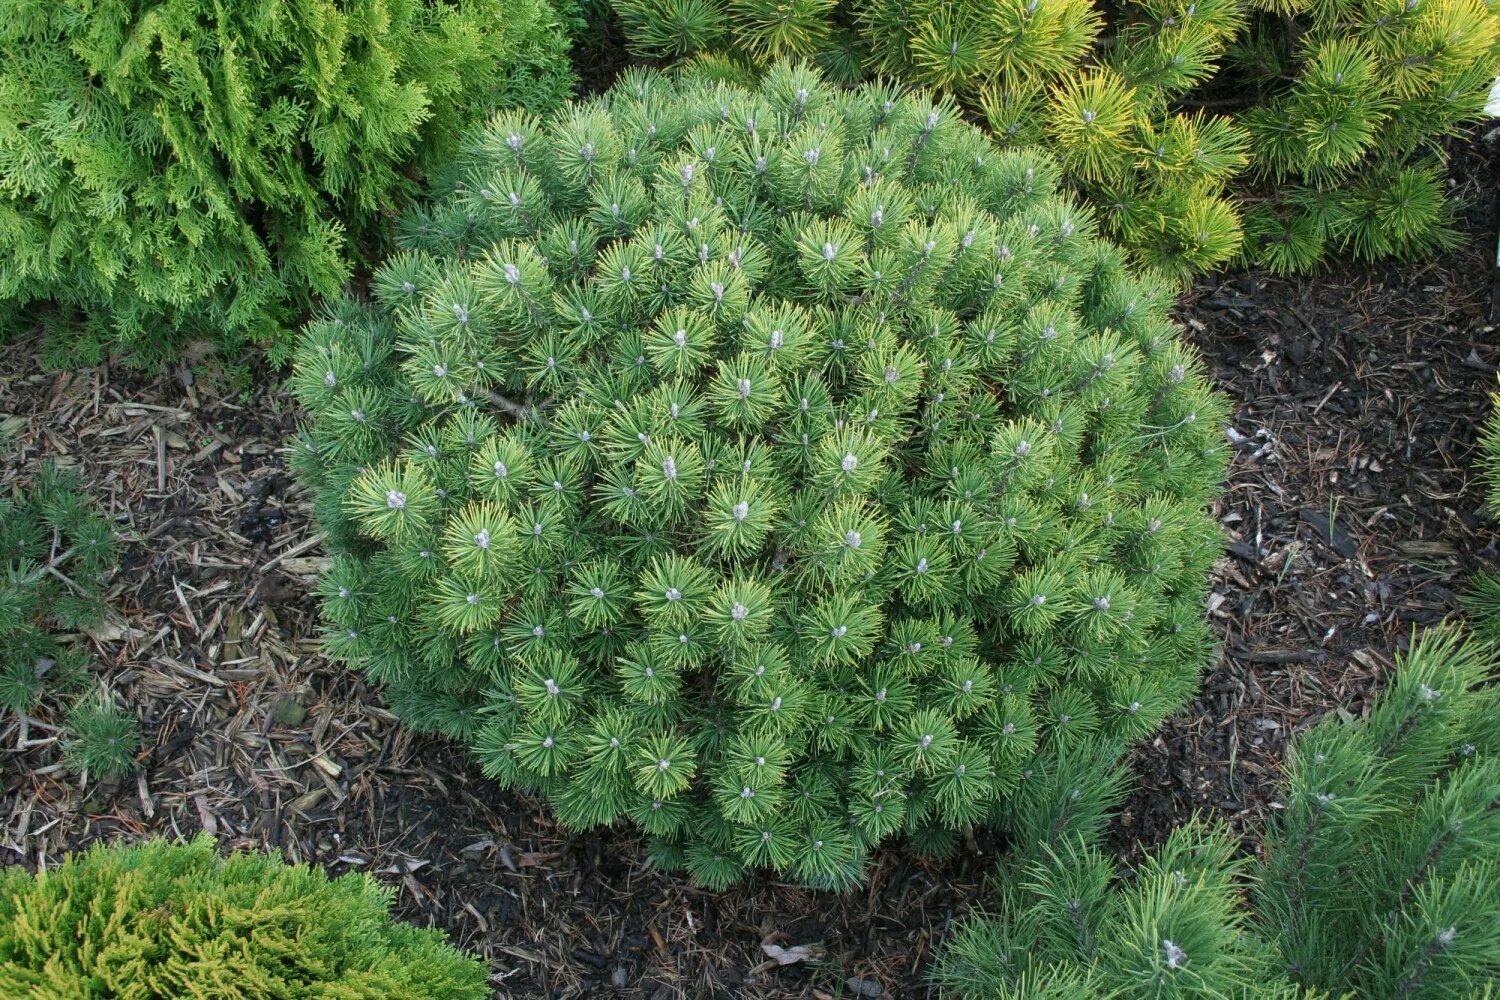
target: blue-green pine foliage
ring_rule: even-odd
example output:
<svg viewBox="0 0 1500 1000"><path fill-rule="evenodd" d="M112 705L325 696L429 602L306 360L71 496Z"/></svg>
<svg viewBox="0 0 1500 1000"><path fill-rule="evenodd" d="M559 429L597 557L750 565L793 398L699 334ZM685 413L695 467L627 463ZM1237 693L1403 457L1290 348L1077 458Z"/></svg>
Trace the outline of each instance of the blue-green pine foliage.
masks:
<svg viewBox="0 0 1500 1000"><path fill-rule="evenodd" d="M1372 998L1482 997L1500 981L1500 691L1494 685L1497 660L1492 646L1431 631L1406 655L1390 685L1363 720L1332 715L1294 742L1282 806L1266 835L1254 903L1259 925L1276 942L1289 976L1308 987Z"/></svg>
<svg viewBox="0 0 1500 1000"><path fill-rule="evenodd" d="M79 473L45 461L40 465L29 488L0 499L0 712L50 715L61 728L62 760L71 770L97 778L118 777L131 771L140 742L137 719L106 691L83 693L90 684L88 644L78 633L102 625L105 613L105 584L118 565L119 547L113 529L97 502L82 491Z"/></svg>
<svg viewBox="0 0 1500 1000"><path fill-rule="evenodd" d="M995 902L957 924L933 973L943 995L958 1000L1083 1000L1087 998L1350 998L1431 1000L1492 997L1500 974L1500 703L1493 681L1496 662L1493 647L1442 630L1426 633L1398 663L1395 675L1363 719L1336 712L1293 740L1280 801L1261 842L1259 862L1247 859L1223 830L1194 819L1125 877L1099 848L1103 822L1078 829L1074 837L1022 841L997 875Z"/></svg>
<svg viewBox="0 0 1500 1000"><path fill-rule="evenodd" d="M1490 393L1490 412L1479 431L1476 468L1483 491L1484 512L1492 518L1500 517L1500 394ZM1500 576L1487 572L1476 575L1463 599L1470 626L1477 635L1494 644L1500 645Z"/></svg>
<svg viewBox="0 0 1500 1000"><path fill-rule="evenodd" d="M970 915L955 925L932 976L943 997L955 1000L1095 1000L1099 998L1180 1000L1292 1000L1303 995L1278 969L1274 951L1252 931L1242 897L1248 886L1245 860L1236 856L1237 844L1222 826L1196 819L1172 831L1164 845L1127 872L1119 872L1117 860L1101 851L1096 838L1079 837L1032 845L1004 865L996 880L996 899L987 912Z"/></svg>
<svg viewBox="0 0 1500 1000"><path fill-rule="evenodd" d="M63 641L62 635L99 626L104 617L104 583L117 564L118 547L113 530L95 501L81 492L77 473L46 462L40 466L30 488L0 498L0 709L24 713L46 693L76 689L86 678L87 650L83 643Z"/></svg>

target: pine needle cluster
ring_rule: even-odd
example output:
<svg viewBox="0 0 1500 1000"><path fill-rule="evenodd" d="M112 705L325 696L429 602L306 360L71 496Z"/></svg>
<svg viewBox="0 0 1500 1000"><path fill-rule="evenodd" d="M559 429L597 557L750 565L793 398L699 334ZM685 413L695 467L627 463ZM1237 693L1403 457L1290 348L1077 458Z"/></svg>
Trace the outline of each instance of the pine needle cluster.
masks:
<svg viewBox="0 0 1500 1000"><path fill-rule="evenodd" d="M1258 864L1245 862L1223 830L1195 821L1173 832L1164 846L1124 879L1085 831L1058 846L1037 840L1001 873L995 913L968 918L956 928L933 976L946 995L964 1000L1082 1000L1087 997L1277 998L1354 996L1373 999L1487 997L1500 971L1500 698L1491 683L1496 663L1490 649L1441 630L1427 633L1399 663L1393 680L1364 720L1333 715L1293 741L1281 810L1274 814Z"/></svg>
<svg viewBox="0 0 1500 1000"><path fill-rule="evenodd" d="M1257 919L1278 949L1292 979L1307 986L1377 998L1474 996L1500 979L1500 768L1500 689L1495 688L1496 655L1484 644L1462 642L1456 633L1428 632L1404 658L1393 681L1364 721L1330 717L1296 742L1285 783L1284 807L1266 838L1254 901Z"/></svg>
<svg viewBox="0 0 1500 1000"><path fill-rule="evenodd" d="M68 769L86 778L109 779L127 776L133 771L141 744L138 720L129 710L121 706L107 689L77 698L67 713L61 760Z"/></svg>
<svg viewBox="0 0 1500 1000"><path fill-rule="evenodd" d="M1245 133L1225 117L1174 111L1172 101L1214 74L1227 45L1245 21L1239 0L1128 4L1107 21L1104 8L1090 0L613 0L636 54L654 58L683 59L698 70L721 76L748 77L772 58L815 58L835 80L851 81L879 74L948 93L987 118L1002 146L1042 146L1059 157L1069 179L1093 199L1106 233L1149 265L1177 273L1204 270L1232 259L1240 248L1240 216L1224 196L1225 185L1248 164Z"/></svg>
<svg viewBox="0 0 1500 1000"><path fill-rule="evenodd" d="M1007 815L1033 762L1105 738L1135 740L1188 697L1210 645L1203 612L1206 573L1221 544L1204 506L1222 477L1224 405L1168 317L1169 289L1131 274L1118 249L1095 237L1091 213L1055 194L1056 165L1042 154L1000 151L947 101L876 85L844 92L804 66L777 65L757 90L633 70L609 95L547 119L501 113L472 141L455 190L404 221L400 251L374 273L371 303L343 302L301 334L291 383L308 416L294 462L319 493L319 516L338 557L321 584L328 654L365 669L409 722L465 740L496 780L546 796L563 822L578 829L628 818L654 837L659 862L685 864L699 882L718 887L761 865L815 886L858 882L871 847L900 832L939 850L963 829Z"/></svg>
<svg viewBox="0 0 1500 1000"><path fill-rule="evenodd" d="M1500 65L1495 43L1500 17L1480 0L1150 0L1104 3L1093 0L612 0L634 52L648 58L679 60L713 75L745 78L778 56L816 59L834 78L852 81L880 73L949 93L985 116L1003 144L1042 145L1060 157L1070 181L1095 202L1104 230L1144 262L1178 273L1206 270L1237 258L1278 271L1306 271L1334 252L1366 260L1420 255L1450 245L1454 237L1435 143L1477 120ZM1257 194L1244 218L1234 196L1249 184Z"/></svg>
<svg viewBox="0 0 1500 1000"><path fill-rule="evenodd" d="M1490 411L1479 433L1478 442L1478 456L1476 464L1484 489L1484 500L1487 511L1491 516L1500 517L1500 393L1491 392L1489 397Z"/></svg>
<svg viewBox="0 0 1500 1000"><path fill-rule="evenodd" d="M1332 252L1365 260L1418 257L1455 244L1440 142L1481 119L1490 88L1500 70L1500 12L1478 0L1360 0L1347 4L1318 0L1257 0L1247 29L1229 52L1230 80L1251 96L1252 105L1236 118L1250 136L1251 176L1270 194L1246 211L1246 256L1251 262L1282 272L1307 270Z"/></svg>
<svg viewBox="0 0 1500 1000"><path fill-rule="evenodd" d="M1274 953L1254 934L1241 897L1247 886L1244 861L1236 857L1236 843L1221 826L1194 820L1172 831L1165 844L1128 873L1118 873L1116 861L1088 839L1076 838L1038 847L1030 860L1009 863L997 882L999 896L992 913L972 915L956 925L933 973L942 996L956 1000L1093 1000L1099 998L1182 1000L1292 1000L1303 995L1277 969Z"/></svg>
<svg viewBox="0 0 1500 1000"><path fill-rule="evenodd" d="M129 998L133 1000L176 1000L186 997L376 1000L480 1000L490 995L487 966L450 946L439 932L392 921L388 912L394 893L363 873L330 880L320 868L286 865L271 855L243 853L220 859L209 835L183 844L152 841L133 846L95 847L67 858L59 868L34 875L14 867L0 874L0 994L8 997Z"/></svg>
<svg viewBox="0 0 1500 1000"><path fill-rule="evenodd" d="M81 492L78 474L49 462L40 465L30 490L0 500L0 712L29 713L45 700L58 708L72 698L62 729L62 761L70 770L97 778L118 777L131 771L140 742L137 720L105 690L86 693L90 683L88 645L70 633L94 629L104 622L104 584L118 564L118 545L114 532L96 501Z"/></svg>
<svg viewBox="0 0 1500 1000"><path fill-rule="evenodd" d="M1484 510L1491 518L1500 518L1500 394L1491 393L1489 414L1478 435L1478 456L1475 464L1484 492ZM1470 589L1463 597L1464 608L1468 616L1468 623L1476 635L1500 648L1500 578L1492 573L1479 573L1470 582Z"/></svg>
<svg viewBox="0 0 1500 1000"><path fill-rule="evenodd" d="M1239 0L1158 0L1114 6L1085 0L909 0L892 4L871 0L852 0L871 49L873 69L950 89L981 111L1004 145L1039 145L1057 154L1069 178L1096 208L1105 231L1145 264L1178 274L1207 270L1234 258L1241 244L1239 212L1226 197L1226 186L1248 163L1247 136L1230 118L1176 107L1177 100L1215 74L1226 48L1244 23Z"/></svg>
<svg viewBox="0 0 1500 1000"><path fill-rule="evenodd" d="M552 107L572 89L565 40L548 0L296 0L274 3L215 4L199 0L102 4L86 0L7 4L0 26L0 284L0 322L15 329L33 325L46 304L61 309L50 351L53 363L92 362L116 346L141 364L158 360L190 338L229 349L247 342L272 343L315 294L334 294L349 274L352 244L369 235L380 214L412 192L419 173L450 158L456 137L499 103Z"/></svg>

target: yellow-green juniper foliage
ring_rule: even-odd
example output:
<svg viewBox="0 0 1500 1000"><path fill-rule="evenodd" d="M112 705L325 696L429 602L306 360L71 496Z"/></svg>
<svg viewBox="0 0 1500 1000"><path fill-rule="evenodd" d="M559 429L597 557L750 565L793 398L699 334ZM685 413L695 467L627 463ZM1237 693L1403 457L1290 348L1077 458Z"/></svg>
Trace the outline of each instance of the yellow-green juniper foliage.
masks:
<svg viewBox="0 0 1500 1000"><path fill-rule="evenodd" d="M538 109L553 106L572 89L564 38L547 0L298 0L221 4L192 0L0 1L0 322L22 329L38 321L36 306L54 302L64 308L52 360L91 359L118 345L141 362L161 358L188 337L231 347L250 341L271 342L316 294L333 294L349 274L349 242L370 234L371 223L411 192L420 173L450 158L457 137L495 107L519 103Z"/></svg>
<svg viewBox="0 0 1500 1000"><path fill-rule="evenodd" d="M362 873L329 880L321 869L286 865L272 855L239 853L220 859L211 837L203 835L189 843L148 842L141 845L94 848L65 860L60 868L33 875L15 867L0 874L0 996L81 1000L178 1000L185 997L214 997L229 1000L479 1000L489 995L486 966L452 948L439 932L393 922L387 913L393 892Z"/></svg>
<svg viewBox="0 0 1500 1000"><path fill-rule="evenodd" d="M1141 737L1190 693L1209 646L1202 601L1220 536L1203 509L1222 477L1224 406L1167 316L1168 290L1131 274L1117 249L1095 237L1091 213L1055 193L1057 166L1043 154L1000 151L947 102L876 85L843 92L807 69L778 65L756 91L635 71L603 98L546 119L503 113L471 141L455 191L405 220L398 252L374 273L371 302L345 301L302 333L291 385L309 414L295 453L337 557L321 584L329 654L366 670L409 722L465 740L496 780L547 796L564 822L580 828L627 818L655 837L657 860L683 862L700 882L720 886L761 865L817 886L857 882L871 847L903 831L934 851L974 824L1004 819L1030 768L1060 753Z"/></svg>

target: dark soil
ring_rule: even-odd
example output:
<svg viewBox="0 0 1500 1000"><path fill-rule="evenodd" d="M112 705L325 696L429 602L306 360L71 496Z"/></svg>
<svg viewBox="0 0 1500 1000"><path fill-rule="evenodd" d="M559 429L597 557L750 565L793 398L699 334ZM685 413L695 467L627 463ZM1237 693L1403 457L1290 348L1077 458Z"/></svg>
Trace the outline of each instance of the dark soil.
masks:
<svg viewBox="0 0 1500 1000"><path fill-rule="evenodd" d="M272 373L256 372L252 391L232 395L173 373L148 379L110 368L37 374L34 341L0 348L0 414L21 417L15 452L0 460L0 492L30 475L42 456L78 464L128 540L125 565L111 586L112 622L91 639L101 682L141 713L147 745L130 780L82 783L59 767L54 704L0 725L0 863L37 865L101 838L213 833L225 849L264 847L338 871L366 871L395 887L401 917L440 928L493 962L497 997L748 998L927 997L923 971L951 921L979 901L994 853L982 840L946 863L926 863L897 848L881 854L867 889L839 898L762 879L714 896L647 868L641 843L624 831L575 836L557 829L540 803L498 791L452 746L402 729L360 678L321 659L311 584L324 564L304 496L284 472L277 453L295 421ZM1122 854L1201 809L1254 836L1275 799L1275 779L1287 736L1338 707L1358 713L1412 631L1452 613L1466 577L1495 551L1469 465L1500 355L1487 320L1494 232L1492 162L1479 142L1456 150L1456 182L1473 201L1466 247L1428 264L1345 269L1303 280L1244 274L1200 283L1183 302L1182 319L1233 406L1238 454L1219 509L1229 549L1214 578L1213 615L1225 647L1198 700L1134 757L1139 786L1114 832ZM766 963L762 942L812 946L813 960L782 968Z"/></svg>
<svg viewBox="0 0 1500 1000"><path fill-rule="evenodd" d="M612 86L616 78L633 61L626 48L624 33L611 5L600 0L583 0L581 6L587 25L584 34L575 43L570 52L572 63L579 80L579 91L581 95L601 94Z"/></svg>
<svg viewBox="0 0 1500 1000"><path fill-rule="evenodd" d="M1204 678L1201 696L1135 755L1137 787L1116 829L1116 846L1155 842L1195 811L1210 811L1253 839L1275 801L1277 766L1289 737L1337 707L1357 714L1414 630L1453 615L1468 578L1496 555L1496 527L1482 513L1482 490L1473 470L1477 432L1488 415L1500 354L1491 314L1495 251L1497 164L1485 139L1453 145L1453 184L1462 203L1463 248L1422 264L1345 265L1329 273L1289 280L1258 273L1203 279L1181 303L1179 315L1221 388L1236 400L1230 431L1238 450L1218 512L1228 534L1228 556L1217 572L1210 604L1225 647L1218 665Z"/></svg>

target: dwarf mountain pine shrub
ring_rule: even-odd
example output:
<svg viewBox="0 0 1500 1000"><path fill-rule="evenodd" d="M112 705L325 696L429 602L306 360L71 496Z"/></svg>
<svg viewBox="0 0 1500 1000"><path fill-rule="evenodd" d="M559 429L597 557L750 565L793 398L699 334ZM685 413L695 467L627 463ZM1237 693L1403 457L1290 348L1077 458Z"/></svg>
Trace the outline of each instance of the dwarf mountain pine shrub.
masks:
<svg viewBox="0 0 1500 1000"><path fill-rule="evenodd" d="M808 69L778 65L757 91L633 70L610 94L547 120L503 113L472 141L456 190L405 220L398 252L374 274L371 303L345 301L301 334L291 385L308 413L294 462L313 486L336 561L321 583L328 654L363 668L410 723L467 741L489 775L547 797L564 823L584 828L626 817L656 838L658 860L684 862L701 883L720 886L761 865L814 885L849 886L875 844L903 830L934 850L971 825L1006 817L1028 770L1101 738L1138 739L1188 696L1210 645L1201 604L1219 533L1202 510L1223 474L1222 404L1167 316L1168 290L1129 273L1118 249L1094 237L1091 214L1055 194L1056 167L1045 155L999 151L947 101L876 86L841 92Z"/></svg>
<svg viewBox="0 0 1500 1000"><path fill-rule="evenodd" d="M1251 176L1265 193L1245 214L1247 259L1281 272L1308 270L1331 252L1366 260L1420 256L1453 245L1452 206L1446 196L1441 141L1480 120L1492 84L1500 70L1500 12L1480 0L1361 0L1348 4L1306 0L1258 0L1245 31L1228 53L1226 81L1246 95L1250 105L1235 119L1250 134Z"/></svg>
<svg viewBox="0 0 1500 1000"><path fill-rule="evenodd" d="M1067 177L1092 198L1106 232L1144 261L1175 272L1203 270L1231 259L1240 248L1240 216L1224 197L1225 183L1248 164L1245 134L1225 117L1174 111L1172 101L1214 74L1226 46L1245 23L1240 1L1126 3L1117 9L1087 0L629 0L612 0L632 48L643 56L683 60L711 74L745 76L778 57L816 58L837 80L886 75L949 93L987 117L1002 146L1043 146L1060 158Z"/></svg>
<svg viewBox="0 0 1500 1000"><path fill-rule="evenodd" d="M1293 741L1283 802L1264 838L1261 864L1247 865L1224 834L1195 821L1179 829L1128 878L1121 880L1086 829L1060 845L1037 840L1004 866L995 911L959 923L933 975L946 996L971 1000L1113 997L1285 997L1437 998L1489 996L1500 971L1500 745L1500 698L1489 684L1496 662L1489 648L1440 631L1427 633L1400 662L1391 685L1362 721L1333 715Z"/></svg>
<svg viewBox="0 0 1500 1000"><path fill-rule="evenodd" d="M66 859L59 868L34 875L14 867L0 874L0 995L15 997L119 998L123 1000L176 1000L183 997L385 1000L475 1000L490 996L485 965L451 947L439 932L391 921L388 913L392 892L362 873L329 880L321 869L286 865L271 855L239 853L220 859L211 838L203 835L188 843L148 842L140 845L107 847L102 844Z"/></svg>
<svg viewBox="0 0 1500 1000"><path fill-rule="evenodd" d="M572 79L555 13L545 0L284 0L226 5L187 0L150 3L61 0L0 6L0 237L0 305L11 328L36 322L38 304L62 306L51 351L53 360L94 359L118 345L139 362L160 359L190 337L229 347L249 341L271 342L316 294L334 294L349 273L349 241L377 234L370 222L413 191L418 176L454 153L454 138L499 105L553 106L570 91Z"/></svg>
<svg viewBox="0 0 1500 1000"><path fill-rule="evenodd" d="M1146 262L1178 271L1203 270L1236 257L1279 271L1307 271L1330 251L1363 259L1419 255L1449 245L1453 238L1437 142L1479 119L1491 83L1500 69L1494 46L1500 18L1481 0L1158 0L1101 3L1094 0L612 0L632 48L643 57L686 61L710 73L744 76L777 57L815 58L840 80L880 73L943 90L984 113L1003 144L1043 145L1060 156L1068 178L1093 201L1105 230ZM1226 191L1237 177L1254 188L1253 206L1244 218Z"/></svg>

